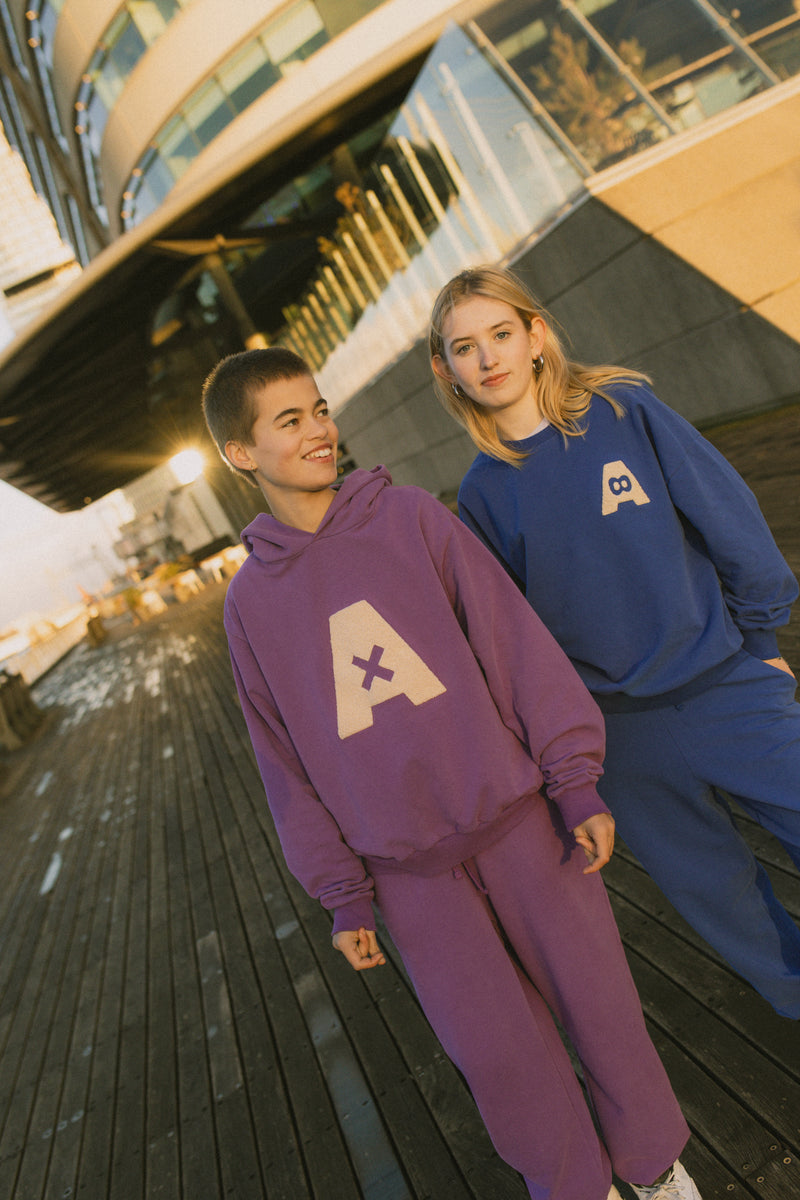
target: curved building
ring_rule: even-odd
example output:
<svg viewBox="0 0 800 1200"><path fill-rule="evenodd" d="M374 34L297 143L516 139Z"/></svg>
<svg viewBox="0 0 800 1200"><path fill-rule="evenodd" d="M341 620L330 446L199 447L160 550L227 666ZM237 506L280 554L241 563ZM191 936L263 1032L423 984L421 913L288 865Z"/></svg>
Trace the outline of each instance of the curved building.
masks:
<svg viewBox="0 0 800 1200"><path fill-rule="evenodd" d="M694 421L705 422L797 400L800 389L800 232L796 218L800 172L800 11L793 0L461 0L58 0L0 0L0 121L85 269L79 279L7 349L0 363L0 474L55 507L75 509L204 437L199 418L199 385L218 357L249 345L285 343L309 358L337 416L350 455L359 465L384 460L396 477L448 495L472 457L465 437L435 408L423 339L431 300L443 281L465 264L513 261L571 334L577 357L623 361L654 374L661 394ZM211 475L234 518L246 515L249 499L221 467Z"/></svg>

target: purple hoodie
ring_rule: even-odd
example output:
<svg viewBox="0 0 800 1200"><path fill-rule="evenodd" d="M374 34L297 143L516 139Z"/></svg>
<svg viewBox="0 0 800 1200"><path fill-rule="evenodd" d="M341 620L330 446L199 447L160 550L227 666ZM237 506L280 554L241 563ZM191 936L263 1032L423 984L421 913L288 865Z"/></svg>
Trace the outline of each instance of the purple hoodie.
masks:
<svg viewBox="0 0 800 1200"><path fill-rule="evenodd" d="M317 531L309 534L261 513L242 534L249 556L229 586L224 619L236 682L268 800L288 866L306 890L334 913L334 931L374 926L371 872L402 869L430 875L449 869L499 838L521 819L544 785L570 830L593 814L608 811L596 792L604 748L603 718L568 660L495 559L450 511L417 487L393 487L387 470L355 471L345 479Z"/></svg>

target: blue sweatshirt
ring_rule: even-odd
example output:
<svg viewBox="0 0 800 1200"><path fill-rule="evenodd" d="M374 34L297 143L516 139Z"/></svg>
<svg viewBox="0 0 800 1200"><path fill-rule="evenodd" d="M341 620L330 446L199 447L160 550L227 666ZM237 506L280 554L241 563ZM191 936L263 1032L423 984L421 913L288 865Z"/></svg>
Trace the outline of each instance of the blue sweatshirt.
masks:
<svg viewBox="0 0 800 1200"><path fill-rule="evenodd" d="M458 499L461 517L501 560L605 711L674 703L711 685L730 670L741 649L764 659L778 656L776 629L787 622L798 585L777 548L751 491L726 460L684 419L657 399L647 386L619 384L607 389L626 411L620 419L606 400L593 396L582 436L566 438L552 426L513 446L528 453L521 469L480 453L462 481Z"/></svg>
<svg viewBox="0 0 800 1200"><path fill-rule="evenodd" d="M225 620L235 678L270 807L289 868L309 892L334 912L334 930L373 927L371 871L402 870L434 875L477 853L515 826L544 786L570 829L592 815L608 811L595 790L604 750L603 718L564 654L486 549L447 508L419 488L391 486L387 471L355 471L344 480L318 530L309 534L261 513L243 533L250 555L228 587Z"/></svg>

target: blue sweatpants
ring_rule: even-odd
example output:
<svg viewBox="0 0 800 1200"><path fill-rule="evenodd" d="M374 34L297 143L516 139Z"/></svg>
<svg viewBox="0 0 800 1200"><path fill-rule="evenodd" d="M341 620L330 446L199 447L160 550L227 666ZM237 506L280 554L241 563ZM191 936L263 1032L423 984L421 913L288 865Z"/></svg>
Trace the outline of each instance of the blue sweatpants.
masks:
<svg viewBox="0 0 800 1200"><path fill-rule="evenodd" d="M612 1166L621 1179L648 1184L679 1156L689 1133L647 1030L600 875L583 876L586 859L543 799L532 803L530 814L505 837L454 870L429 878L408 874L375 873L376 898L389 931L409 973L423 1009L444 1048L465 1076L498 1153L522 1174L534 1200L607 1200ZM599 1139L581 1089L550 1012L563 1024L582 1064L586 1087L603 1136Z"/></svg>
<svg viewBox="0 0 800 1200"><path fill-rule="evenodd" d="M795 863L800 867L800 705L794 701L796 683L790 676L743 653L733 671L719 684L682 704L644 711L606 714L607 752L599 790L615 818L620 835L680 914L785 1017L800 1018L800 930L775 896L768 877L737 829L723 794L727 793L780 840Z"/></svg>

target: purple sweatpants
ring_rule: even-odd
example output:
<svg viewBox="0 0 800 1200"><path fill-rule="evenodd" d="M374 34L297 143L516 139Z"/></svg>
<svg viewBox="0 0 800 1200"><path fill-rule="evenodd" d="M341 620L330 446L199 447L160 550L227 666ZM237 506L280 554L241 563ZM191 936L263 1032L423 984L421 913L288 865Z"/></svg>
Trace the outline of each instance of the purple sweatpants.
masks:
<svg viewBox="0 0 800 1200"><path fill-rule="evenodd" d="M533 801L530 814L502 840L454 870L432 878L383 872L375 876L376 898L389 931L409 973L422 1006L445 1051L465 1076L498 1153L522 1175L534 1200L607 1200L613 1169L622 1180L649 1184L678 1157L690 1134L649 1036L600 876L581 874L587 860L545 801ZM548 1007L564 1027L581 1062L589 1095L603 1135L601 1141Z"/></svg>

